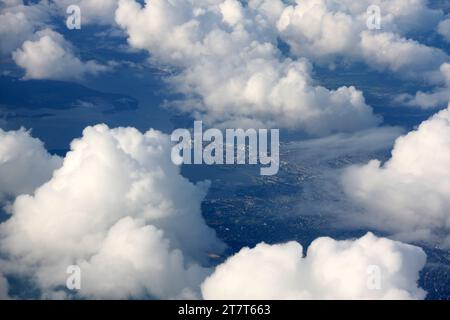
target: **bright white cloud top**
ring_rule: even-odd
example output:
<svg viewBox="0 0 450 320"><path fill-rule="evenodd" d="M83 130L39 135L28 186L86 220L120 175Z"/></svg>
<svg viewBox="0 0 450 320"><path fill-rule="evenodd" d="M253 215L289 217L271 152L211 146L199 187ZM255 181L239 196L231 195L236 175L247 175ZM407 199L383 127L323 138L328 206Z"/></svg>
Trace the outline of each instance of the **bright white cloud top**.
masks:
<svg viewBox="0 0 450 320"><path fill-rule="evenodd" d="M84 129L82 138L73 142L61 168L55 171L51 180L41 186L31 195L20 195L10 208L11 218L0 226L0 250L10 258L0 265L5 274L15 273L32 279L42 291L44 296L53 297L60 295L57 288L66 284L66 267L77 263L82 269L84 281L79 295L96 298L128 298L148 295L157 298L196 297L196 292L189 289L197 288L208 271L198 265L205 261L207 253L220 251L223 245L216 239L214 231L206 226L200 213L200 205L208 186L205 182L194 185L180 175L179 170L170 160L170 137L152 129L144 134L132 128L109 129L104 124Z"/></svg>
<svg viewBox="0 0 450 320"><path fill-rule="evenodd" d="M49 18L44 6L38 5L28 6L22 5L21 1L14 2L13 0L4 4L4 8L0 7L0 55L4 56L8 56L16 49L21 46L24 41L30 39L36 30L48 23Z"/></svg>
<svg viewBox="0 0 450 320"><path fill-rule="evenodd" d="M336 62L363 62L378 70L392 72L401 77L424 78L432 83L439 74L439 68L450 59L442 50L424 45L409 36L417 32L431 31L446 36L448 21L441 10L429 8L425 0L367 0L355 2L346 0L304 0L287 4L279 0L250 0L245 6L236 0L146 1L143 6L135 0L66 0L55 3L42 2L24 6L21 1L8 1L0 12L2 53L8 55L15 50L14 61L25 70L27 78L41 79L80 80L83 76L105 71L107 67L95 61L82 61L66 40L56 40L62 36L41 39L35 32L49 26L44 16L57 13L64 19L68 4L81 7L83 24L99 23L122 27L132 47L147 50L155 63L175 66L180 72L170 79L177 91L186 95L185 99L171 105L211 125L234 126L264 126L300 129L316 137L338 132L352 132L377 125L380 121L365 102L362 92L350 85L331 90L317 85L313 79L310 62L334 66ZM382 30L367 30L368 15L367 8L373 5L380 7ZM295 60L286 57L278 48L280 39L288 44ZM423 106L432 102L414 101L406 104ZM434 101L439 97L435 95L429 98ZM65 71L60 70L66 64Z"/></svg>
<svg viewBox="0 0 450 320"><path fill-rule="evenodd" d="M417 286L417 280L426 260L426 255L420 248L384 238L379 238L370 233L356 240L337 241L330 238L319 238L312 242L304 257L302 246L296 242L275 245L259 244L254 248L245 248L217 267L214 273L206 279L202 285L202 294L205 299L423 299L426 293Z"/></svg>
<svg viewBox="0 0 450 320"><path fill-rule="evenodd" d="M424 109L431 108L444 107L448 102L450 98L450 63L445 63L441 65L439 72L438 79L441 85L434 88L432 92L425 92L419 91L414 95L410 95L406 94L398 96L398 101L406 104L407 105L420 107Z"/></svg>
<svg viewBox="0 0 450 320"><path fill-rule="evenodd" d="M307 60L301 59L295 61L283 58L276 45L277 34L271 25L271 16L259 10L270 9L268 4L251 1L247 8L234 0L204 2L168 1L159 0L149 1L143 6L133 0L121 0L116 14L116 21L128 34L128 41L132 47L149 50L152 60L178 67L182 70L171 79L179 91L186 94L190 99L177 105L180 109L202 119L206 124L253 126L277 126L302 129L311 135L324 135L334 132L354 131L373 126L379 123L379 119L373 115L372 110L365 102L362 92L351 86L331 90L315 85L311 77L311 66Z"/></svg>
<svg viewBox="0 0 450 320"><path fill-rule="evenodd" d="M438 27L438 31L441 36L448 42L450 42L450 18L447 18L439 23Z"/></svg>
<svg viewBox="0 0 450 320"><path fill-rule="evenodd" d="M450 58L441 50L424 45L407 37L408 33L433 29L439 22L443 15L442 11L428 8L426 1L418 0L407 1L403 0L381 0L377 1L369 0L358 1L340 0L302 0L286 7L283 11L277 23L277 28L282 38L287 41L295 54L301 57L306 57L318 63L329 63L342 59L350 61L361 61L374 68L398 73L402 76L420 77L424 76L428 77L444 62ZM380 18L380 30L368 30L367 23L372 13L369 8L374 5L379 8Z"/></svg>
<svg viewBox="0 0 450 320"><path fill-rule="evenodd" d="M31 193L39 186L50 179L54 170L60 167L62 163L62 159L57 156L53 156L48 153L41 141L30 136L30 133L24 130L6 132L0 129L0 205L5 200L10 198L14 199L17 195Z"/></svg>
<svg viewBox="0 0 450 320"><path fill-rule="evenodd" d="M8 284L5 277L13 275L30 279L41 292L41 298L64 298L68 292L60 289L66 284L66 267L75 264L81 268L81 290L77 292L77 297L98 298L129 298L133 297L176 298L201 298L200 287L204 298L227 298L366 299L423 299L426 293L417 286L418 273L424 265L426 257L420 248L368 234L358 240L338 241L328 238L320 238L313 242L303 259L301 245L295 242L270 246L262 243L254 249L245 248L215 269L204 268L207 252L219 252L224 246L204 223L200 210L200 203L205 195L207 184L201 183L194 185L180 175L179 169L170 162L170 137L152 129L143 134L133 128L110 129L103 124L84 129L82 138L73 141L61 167L54 172L53 177L29 195L20 195L8 209L12 216L0 226L0 250L7 260L0 260L0 267L4 274L0 279L0 294L6 299ZM7 133L13 140L32 139L23 131ZM374 265L378 267L379 274L371 274ZM13 151L15 144L9 143L7 149ZM26 152L19 153L26 159Z"/></svg>
<svg viewBox="0 0 450 320"><path fill-rule="evenodd" d="M71 43L64 39L63 35L52 30L50 17L55 13L54 4L46 2L40 2L33 4L25 5L20 1L11 1L0 7L0 54L6 57L10 56L17 65L25 70L25 79L81 80L86 75L90 74L95 75L110 68L95 61L83 61L76 56L74 48ZM96 2L96 6L103 5L95 1L88 0L91 8ZM110 16L114 16L114 10L111 10Z"/></svg>
<svg viewBox="0 0 450 320"><path fill-rule="evenodd" d="M344 0L306 0L287 5L280 1L251 0L246 7L236 0L214 1L146 1L143 6L135 0L120 0L116 15L116 22L127 32L130 45L136 48L148 50L153 61L172 65L181 69L180 73L170 79L177 89L191 99L175 105L183 111L188 112L210 124L228 124L276 126L301 129L312 135L324 135L335 132L349 132L376 125L378 121L364 101L362 93L353 87L341 87L336 90L330 90L315 84L311 77L312 68L307 59L320 64L332 64L341 61L363 62L377 70L393 72L399 76L421 79L433 82L439 73L439 68L450 59L444 51L424 45L408 37L409 33L435 29L443 17L443 11L430 9L425 1L363 1L356 3ZM381 10L382 30L367 30L367 8L373 4L378 5ZM297 61L284 57L278 48L278 37L287 42Z"/></svg>
<svg viewBox="0 0 450 320"><path fill-rule="evenodd" d="M360 216L355 218L368 225L392 232L403 233L404 237L411 239L421 239L438 241L444 246L450 246L448 234L450 226L450 106L446 109L441 111L421 124L417 129L397 139L390 159L384 164L377 160L373 160L366 165L349 167L343 177L343 184L347 194L354 202L363 208Z"/></svg>
<svg viewBox="0 0 450 320"><path fill-rule="evenodd" d="M107 66L101 65L92 60L84 62L74 55L72 45L66 41L62 35L49 29L45 29L38 32L34 35L35 40L28 40L23 43L22 47L13 52L13 58L17 65L26 70L25 79L56 79L60 80L69 79L80 79L87 74L95 74L108 70Z"/></svg>

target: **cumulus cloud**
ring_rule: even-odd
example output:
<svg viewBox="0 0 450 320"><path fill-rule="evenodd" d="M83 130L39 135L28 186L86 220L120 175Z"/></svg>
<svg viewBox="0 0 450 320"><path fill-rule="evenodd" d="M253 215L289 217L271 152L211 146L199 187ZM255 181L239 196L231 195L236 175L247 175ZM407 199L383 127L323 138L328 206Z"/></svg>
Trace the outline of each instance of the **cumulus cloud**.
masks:
<svg viewBox="0 0 450 320"><path fill-rule="evenodd" d="M108 70L108 67L93 61L82 61L75 55L73 46L60 34L52 30L50 24L50 16L55 13L53 7L54 3L44 2L25 5L21 2L11 1L0 7L0 56L11 56L17 65L26 70L25 79L55 79L59 80L74 79L78 80L87 74L95 74ZM86 1L86 12L93 12L93 5L101 5L103 9L106 2ZM114 16L114 10L110 10L109 17Z"/></svg>
<svg viewBox="0 0 450 320"><path fill-rule="evenodd" d="M353 131L376 125L380 120L372 114L372 110L365 102L362 93L353 87L341 87L333 91L314 84L311 75L311 66L304 58L294 61L283 58L277 47L277 34L272 25L276 13L282 10L282 2L252 1L246 7L236 0L216 1L146 1L145 7L133 0L120 0L115 21L127 32L130 45L136 48L149 50L152 60L180 68L180 72L170 79L177 89L188 97L188 101L174 105L209 124L251 126L279 126L302 129L311 135L323 135L340 131Z"/></svg>
<svg viewBox="0 0 450 320"><path fill-rule="evenodd" d="M343 176L343 185L347 194L355 203L361 207L361 214L354 217L363 223L379 229L397 233L406 238L432 241L436 241L446 247L449 242L448 231L450 227L450 168L448 164L450 160L450 104L449 107L423 122L417 129L397 139L393 149L391 158L384 164L377 160L372 160L367 165L349 167Z"/></svg>
<svg viewBox="0 0 450 320"><path fill-rule="evenodd" d="M404 94L399 95L396 99L397 102L410 106L417 106L424 109L431 108L443 107L449 101L450 97L450 63L443 63L440 68L438 77L438 81L442 83L442 85L435 88L431 92L427 92L419 91L414 95Z"/></svg>
<svg viewBox="0 0 450 320"><path fill-rule="evenodd" d="M7 7L15 6L23 4L23 0L3 0L1 4L0 3L0 8Z"/></svg>
<svg viewBox="0 0 450 320"><path fill-rule="evenodd" d="M117 222L109 231L98 252L88 261L83 261L80 266L83 271L85 284L82 293L87 296L120 298L127 297L143 297L148 295L165 298L197 298L196 291L203 278L211 271L196 264L190 264L186 267L182 251L171 249L169 241L164 238L164 233L153 226L144 225L128 217Z"/></svg>
<svg viewBox="0 0 450 320"><path fill-rule="evenodd" d="M22 5L21 1L10 1L5 3L3 9L1 6L0 15L0 55L4 56L8 56L21 45L24 41L32 38L35 31L36 31L46 23L48 19L48 14L46 11L44 6L38 4L26 6Z"/></svg>
<svg viewBox="0 0 450 320"><path fill-rule="evenodd" d="M79 265L81 272L81 289L73 296L89 298L200 298L200 288L204 298L315 298L347 298L400 299L423 298L425 294L416 284L418 273L425 262L425 256L419 248L377 237L369 234L359 240L337 241L327 238L319 238L310 246L306 257L302 259L302 247L294 242L272 246L261 244L254 249L246 248L217 267L211 277L212 268L205 267L207 252L218 252L224 247L201 217L200 204L208 187L207 183L193 184L181 176L179 168L170 162L171 145L169 137L153 129L143 134L133 128L110 129L104 124L84 129L82 138L74 140L60 168L56 170L50 180L44 183L30 195L20 195L10 207L11 218L0 225L0 251L7 260L1 260L0 296L7 298L8 288L6 277L11 275L29 278L46 298L64 298L68 294L64 289L68 265ZM27 142L27 147L6 147L6 154L38 148L47 157L40 142L23 130L9 133L11 142L0 144L4 146ZM373 290L368 287L368 267L378 265L380 273L380 289Z"/></svg>
<svg viewBox="0 0 450 320"><path fill-rule="evenodd" d="M30 194L39 186L50 179L54 170L60 167L62 160L57 156L53 156L48 153L40 140L31 137L29 132L23 129L16 131L10 131L6 132L0 129L0 203L7 199L12 199L21 194Z"/></svg>
<svg viewBox="0 0 450 320"><path fill-rule="evenodd" d="M66 41L62 35L49 29L44 29L35 34L35 40L28 40L23 43L22 47L16 50L13 54L13 58L17 65L26 70L25 79L80 79L87 74L96 74L108 70L107 66L101 65L92 60L84 62L74 55L72 45Z"/></svg>
<svg viewBox="0 0 450 320"><path fill-rule="evenodd" d="M443 15L441 11L428 8L426 1L416 0L408 1L400 0L360 1L336 0L327 1L323 0L304 0L288 6L283 11L277 23L277 28L282 39L289 44L293 53L299 56L306 57L318 63L332 63L340 59L347 61L362 61L373 67L398 73L402 76L415 77L427 77L443 63L449 59L447 55L439 49L428 47L406 37L410 33L432 29ZM367 23L368 18L367 9L372 5L377 5L380 11L381 30L368 30ZM428 71L427 75L422 73Z"/></svg>
<svg viewBox="0 0 450 320"><path fill-rule="evenodd" d="M447 18L439 23L438 28L438 33L448 42L450 42L450 18Z"/></svg>
<svg viewBox="0 0 450 320"><path fill-rule="evenodd" d="M359 239L340 241L325 237L319 238L312 242L304 257L302 246L296 242L273 245L262 243L251 249L245 248L218 266L213 274L206 279L202 285L202 294L205 299L423 299L427 293L416 284L426 260L426 254L418 247L378 237L369 233Z"/></svg>
<svg viewBox="0 0 450 320"><path fill-rule="evenodd" d="M411 76L423 72L430 78L435 71L438 70L442 63L448 59L447 55L441 50L423 45L416 41L403 38L395 34L389 32L379 33L373 33L366 31L361 33L361 46L362 52L368 64L380 69L388 69L397 72L401 72L402 75Z"/></svg>
<svg viewBox="0 0 450 320"><path fill-rule="evenodd" d="M199 284L210 271L202 266L207 260L207 252L219 252L224 246L216 239L214 231L206 226L201 215L200 205L208 187L207 183L193 184L181 176L179 168L170 162L171 143L169 137L157 131L151 130L143 134L132 128L109 129L106 125L85 128L82 138L73 141L61 168L55 171L51 180L38 187L32 195L20 195L10 207L11 218L0 226L0 248L3 255L8 257L8 261L1 262L1 268L6 276L13 274L30 278L45 297L62 297L67 277L66 270L69 265L78 265L81 269L81 290L76 293L81 297L109 298L152 297L156 298L197 297Z"/></svg>

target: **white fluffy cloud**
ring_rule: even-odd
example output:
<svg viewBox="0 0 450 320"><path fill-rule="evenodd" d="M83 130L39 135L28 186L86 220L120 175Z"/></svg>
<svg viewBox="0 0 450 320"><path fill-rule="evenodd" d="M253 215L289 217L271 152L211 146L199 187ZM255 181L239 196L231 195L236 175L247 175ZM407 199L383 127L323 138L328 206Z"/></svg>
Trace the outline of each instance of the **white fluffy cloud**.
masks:
<svg viewBox="0 0 450 320"><path fill-rule="evenodd" d="M128 34L128 42L134 47L148 50L153 60L181 68L180 72L171 79L179 91L191 98L187 102L176 105L181 109L201 118L208 124L255 126L279 126L302 129L313 135L322 135L339 131L352 131L376 125L380 120L373 115L371 108L365 104L362 93L353 87L341 87L334 91L315 85L311 77L311 66L305 59L294 61L282 57L276 46L276 31L272 26L275 12L280 12L283 5L279 2L252 1L246 8L236 0L216 1L146 1L145 7L133 0L120 0L115 20Z"/></svg>
<svg viewBox="0 0 450 320"><path fill-rule="evenodd" d="M286 7L282 13L277 23L277 27L283 40L289 44L293 53L320 63L329 63L341 58L348 60L362 61L375 68L399 72L401 76L420 77L424 76L429 77L443 62L448 61L448 56L439 49L428 47L406 37L408 33L432 28L436 25L443 14L440 10L434 10L427 7L426 1L418 0L383 0L375 1L371 0L361 1L335 0L303 0ZM377 5L380 9L381 30L368 30L367 23L368 16L367 9L372 5ZM429 71L425 75L422 71Z"/></svg>
<svg viewBox="0 0 450 320"><path fill-rule="evenodd" d="M23 43L22 47L16 50L13 54L13 58L17 65L26 70L25 78L30 79L80 79L87 74L95 74L105 71L109 68L92 60L84 62L74 55L72 45L66 41L62 35L49 29L44 29L35 34L35 40L28 40Z"/></svg>
<svg viewBox="0 0 450 320"><path fill-rule="evenodd" d="M75 55L73 46L60 34L52 30L49 24L50 17L54 12L52 3L44 2L25 5L20 2L12 1L0 8L0 55L7 56L11 55L16 64L26 70L25 78L32 79L74 79L78 80L87 74L95 74L108 70L108 67L93 61L82 61ZM89 6L100 5L104 8L105 2L86 1L86 13L94 10ZM114 15L114 9L108 15L111 19Z"/></svg>
<svg viewBox="0 0 450 320"><path fill-rule="evenodd" d="M361 92L351 87L342 87L334 91L316 85L311 77L312 69L306 58L318 63L333 63L342 59L346 61L362 61L375 69L394 72L402 77L422 78L432 82L440 67L450 59L442 50L424 45L410 38L411 33L435 29L443 16L443 11L429 8L426 1L418 0L373 1L321 0L306 0L287 5L281 1L252 0L245 6L234 0L218 1L146 1L144 6L134 0L120 0L115 21L127 32L130 45L136 48L148 50L153 61L173 65L181 71L171 79L172 84L189 98L182 102L172 104L183 111L188 112L210 124L254 126L278 126L301 129L313 135L322 135L342 131L353 131L376 125L377 121L370 108L364 102ZM367 30L367 8L371 5L380 6L382 30ZM293 61L284 57L277 48L277 36L286 42L299 60Z"/></svg>
<svg viewBox="0 0 450 320"><path fill-rule="evenodd" d="M379 69L388 69L399 73L403 76L416 76L421 73L426 74L427 78L431 78L432 74L447 60L447 55L441 50L423 45L416 41L403 38L391 32L375 33L366 31L361 33L361 45L362 53L368 64Z"/></svg>
<svg viewBox="0 0 450 320"><path fill-rule="evenodd" d="M3 200L10 198L14 198L21 194L28 194L32 192L39 186L50 179L54 170L60 167L62 161L59 157L48 154L44 147L43 143L39 140L31 137L29 133L23 129L18 131L12 131L6 132L0 129L0 205Z"/></svg>
<svg viewBox="0 0 450 320"><path fill-rule="evenodd" d="M411 106L417 106L424 109L429 108L433 108L442 107L446 105L450 98L450 63L445 63L441 65L439 72L438 81L443 84L434 88L432 92L426 92L418 91L415 95L403 94L398 96L397 101L406 105Z"/></svg>
<svg viewBox="0 0 450 320"><path fill-rule="evenodd" d="M379 238L370 233L356 240L337 241L330 238L319 238L312 242L304 257L302 246L296 242L274 245L261 243L254 248L245 248L217 267L214 273L206 279L202 285L202 294L205 299L424 299L426 292L417 286L419 272L426 262L426 255L421 248L383 238Z"/></svg>
<svg viewBox="0 0 450 320"><path fill-rule="evenodd" d="M439 23L438 28L438 33L443 36L446 41L449 42L450 42L450 18L447 18Z"/></svg>
<svg viewBox="0 0 450 320"><path fill-rule="evenodd" d="M216 239L214 231L206 226L200 213L200 204L206 193L207 184L201 183L194 185L180 175L179 170L170 160L170 141L168 136L153 130L143 134L132 128L109 129L106 125L85 128L82 138L74 140L61 168L55 171L52 179L35 190L34 195L20 195L10 208L11 218L0 225L1 251L9 259L0 266L5 275L16 274L32 279L45 297L61 296L59 290L65 286L67 266L75 264L80 266L82 286L79 296L97 298L121 298L151 296L158 298L195 297L200 283L210 270L199 266L206 261L207 253L220 251L223 245Z"/></svg>
<svg viewBox="0 0 450 320"><path fill-rule="evenodd" d="M424 298L424 292L416 286L417 274L425 262L425 256L419 248L377 237L370 234L356 241L336 241L326 238L317 239L310 247L306 258L302 258L301 246L295 242L271 246L260 244L254 249L245 249L219 266L211 277L202 283L212 270L203 266L208 252L218 252L224 247L204 222L200 210L200 204L206 192L207 184L201 183L194 185L180 175L180 169L170 162L170 137L152 129L143 134L133 128L110 129L104 125L85 128L82 138L73 141L61 167L54 172L53 177L35 190L33 194L19 196L10 208L11 217L0 226L0 251L7 260L1 260L0 297L7 298L8 286L5 276L13 275L30 278L45 298L63 298L68 292L63 290L67 277L66 269L70 265L79 265L81 272L81 289L76 296L90 298L128 298L132 297L177 298L199 298L201 285L204 298L401 298ZM27 170L36 164L27 162L27 157L50 160L41 143L23 131L7 133L1 144L6 154L15 155L15 165L19 164ZM372 265L379 266L381 273L381 290L371 290L365 285L369 280L366 269ZM53 159L59 165L61 159Z"/></svg>
<svg viewBox="0 0 450 320"><path fill-rule="evenodd" d="M2 0L2 3L0 3L0 8L7 7L15 6L23 4L23 0Z"/></svg>
<svg viewBox="0 0 450 320"><path fill-rule="evenodd" d="M446 247L449 243L448 232L450 228L450 157L450 107L438 113L428 120L423 122L417 129L397 139L390 159L384 164L377 160L373 160L366 165L349 167L343 177L343 184L346 192L351 199L362 208L362 213L353 218L359 219L364 223L381 229L402 234L405 238L437 241Z"/></svg>
<svg viewBox="0 0 450 320"><path fill-rule="evenodd" d="M48 14L43 6L39 5L34 5L26 6L19 2L10 1L0 10L0 55L8 56L16 49L21 46L24 41L32 38L35 31L44 25L48 19Z"/></svg>

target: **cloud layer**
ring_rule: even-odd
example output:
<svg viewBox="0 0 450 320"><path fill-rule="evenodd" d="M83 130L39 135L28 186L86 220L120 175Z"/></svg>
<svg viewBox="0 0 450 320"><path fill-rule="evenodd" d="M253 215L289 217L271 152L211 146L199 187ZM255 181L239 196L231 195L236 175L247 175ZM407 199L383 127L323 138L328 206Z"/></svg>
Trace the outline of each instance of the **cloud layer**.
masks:
<svg viewBox="0 0 450 320"><path fill-rule="evenodd" d="M24 277L34 283L43 298L112 298L116 299L149 297L158 298L204 298L346 299L422 299L426 293L416 285L418 273L425 263L425 254L419 248L369 234L357 240L338 241L328 238L319 238L310 245L306 257L302 258L302 247L297 242L275 245L260 244L254 249L245 248L213 270L207 263L207 253L222 251L223 245L204 222L200 210L200 204L206 192L207 182L194 185L180 175L179 168L170 162L170 137L152 129L143 134L133 128L109 129L105 124L85 128L82 138L73 141L69 152L62 163L57 158L58 168L50 179L32 192L18 196L8 210L12 216L0 226L0 251L5 260L1 260L0 294L3 299L8 297L7 276ZM31 168L36 164L25 161L29 155L24 149L37 149L47 157L40 142L23 131L4 133L10 141L2 145L6 154L18 153L14 163L24 163ZM79 265L81 272L81 291L69 292L64 288L68 275L66 271L69 265Z"/></svg>
<svg viewBox="0 0 450 320"><path fill-rule="evenodd" d="M427 77L449 58L443 51L422 44L407 37L409 33L431 30L436 26L443 15L442 11L428 8L426 1L418 0L405 1L401 0L381 0L377 1L367 0L357 2L346 0L302 0L288 6L284 9L276 25L281 37L289 44L293 53L301 57L306 57L318 63L332 63L342 59L348 61L361 61L376 69L393 71L403 77ZM375 23L373 6L379 10L379 29L369 30L368 26Z"/></svg>
<svg viewBox="0 0 450 320"><path fill-rule="evenodd" d="M424 45L408 35L436 29L443 16L443 11L429 8L426 1L363 1L356 3L345 0L305 0L288 5L280 1L251 0L245 6L236 0L214 1L146 1L143 6L134 0L120 0L116 16L116 23L127 32L130 46L147 50L155 63L164 63L178 68L179 72L170 79L175 88L188 97L185 101L171 104L211 125L276 126L300 129L312 135L324 135L336 132L351 132L376 125L379 121L365 103L362 93L353 87L342 87L335 90L330 90L315 84L312 78L312 69L309 60L315 63L333 65L337 62L363 62L375 69L394 73L400 77L423 79L433 83L439 75L439 70L450 58L442 50ZM370 14L366 10L375 3L380 9L382 30L369 30L367 24ZM287 43L296 60L285 57L278 48L279 39ZM446 24L442 20L440 30Z"/></svg>
<svg viewBox="0 0 450 320"><path fill-rule="evenodd" d="M270 5L264 2L252 1L245 8L236 0L216 1L149 1L143 6L133 0L120 0L115 20L127 32L130 45L136 48L148 50L152 60L180 68L180 72L170 79L173 85L190 99L175 106L210 124L252 126L278 126L301 129L312 135L325 135L333 132L352 131L377 125L380 121L365 102L362 93L353 87L341 87L336 90L331 90L315 85L311 77L311 66L306 59L294 60L283 58L277 47L277 36L273 29L269 9L273 7L275 12L282 7L281 3Z"/></svg>
<svg viewBox="0 0 450 320"><path fill-rule="evenodd" d="M302 246L296 242L289 242L284 244L270 245L262 243L251 249L245 248L218 267L212 275L208 277L202 285L202 294L205 299L423 299L426 293L416 285L420 271L425 263L426 255L420 248L383 238L379 238L370 233L356 240L337 241L330 238L317 238L309 247L304 257L302 251Z"/></svg>
<svg viewBox="0 0 450 320"><path fill-rule="evenodd" d="M9 258L0 262L0 298L8 298L8 275L30 278L43 297L60 298L71 294L64 289L67 265L78 264L82 271L82 290L71 296L83 298L185 298L314 299L422 299L426 293L417 286L418 273L426 262L422 249L369 234L357 240L338 241L328 238L316 239L303 257L301 245L295 242L275 245L260 244L254 249L245 248L212 271L206 258L208 252L219 252L224 247L201 217L200 204L206 193L208 183L191 184L170 161L170 144L167 136L153 129L143 134L132 128L109 129L105 124L84 129L82 138L75 140L65 159L50 155L41 142L25 131L0 132L0 202L18 197L6 210L12 217L0 226L0 254ZM373 68L410 78L425 79L439 86L430 92L419 92L414 96L402 96L404 103L429 109L448 102L450 83L449 57L443 51L420 43L409 36L417 31L434 30L447 40L448 18L444 20L442 12L428 8L424 0L369 1L331 0L304 0L289 4L274 0L250 0L245 5L235 0L150 0L143 5L134 0L60 1L56 6L59 11L69 4L80 4L85 23L117 24L126 32L131 47L148 51L152 62L172 66L174 71L168 80L184 98L170 105L213 126L278 127L302 130L312 136L325 136L338 132L353 132L377 126L381 121L366 103L362 92L353 86L344 86L332 90L316 84L311 62L331 66L340 62L363 62ZM450 211L450 141L450 106L409 134L398 139L389 162L372 161L366 165L350 167L343 176L343 184L349 199L361 209L354 217L361 224L397 234L408 240L432 240L449 247ZM62 35L46 27L48 15L41 4L23 6L21 1L9 0L0 11L0 55L12 57L28 79L80 80L86 75L105 71L109 68L94 61L83 61L74 48ZM318 146L303 144L304 148L327 149L330 154L344 151L330 148L343 138L351 147L371 141L382 141L399 132L395 129L362 139L352 136L334 136L314 141ZM381 7L383 30L368 32L366 8L373 2ZM381 270L381 288L369 289L367 271L374 266ZM278 48L282 41L290 46L289 58Z"/></svg>

